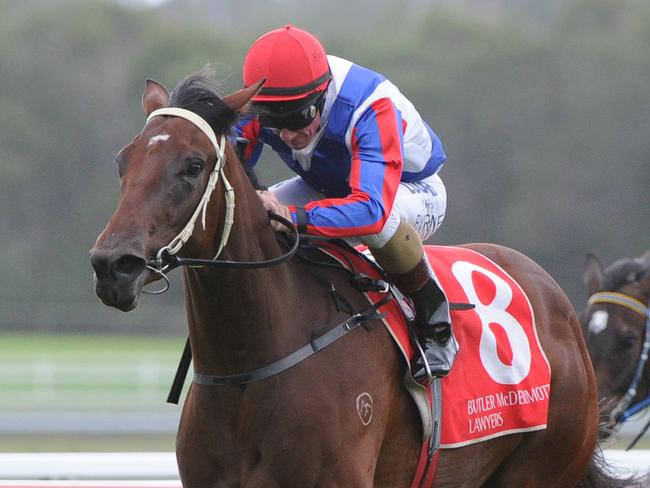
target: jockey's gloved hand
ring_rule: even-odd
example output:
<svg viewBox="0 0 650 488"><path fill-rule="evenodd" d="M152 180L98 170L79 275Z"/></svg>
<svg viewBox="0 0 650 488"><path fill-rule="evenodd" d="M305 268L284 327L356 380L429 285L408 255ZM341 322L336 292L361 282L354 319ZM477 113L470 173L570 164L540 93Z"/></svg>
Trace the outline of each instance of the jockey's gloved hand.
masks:
<svg viewBox="0 0 650 488"><path fill-rule="evenodd" d="M275 194L267 190L257 190L257 193L265 209L274 213L292 222L291 212L287 206L280 203ZM272 227L277 231L281 231L288 232L289 230L286 226L279 222L272 220L271 223Z"/></svg>

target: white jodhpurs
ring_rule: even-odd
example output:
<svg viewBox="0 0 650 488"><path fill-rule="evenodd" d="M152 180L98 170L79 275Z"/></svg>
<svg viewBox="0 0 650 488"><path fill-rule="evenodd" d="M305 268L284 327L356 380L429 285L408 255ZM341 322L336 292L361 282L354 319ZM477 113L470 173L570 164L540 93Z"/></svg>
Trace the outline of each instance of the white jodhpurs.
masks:
<svg viewBox="0 0 650 488"><path fill-rule="evenodd" d="M446 189L440 177L436 173L418 182L400 183L392 210L382 230L377 234L361 236L357 239L345 239L356 245L359 241L371 248L381 248L390 240L403 219L413 226L424 241L436 232L444 220L447 200ZM324 195L314 189L298 175L276 184L269 188L277 197L280 202L286 205L292 204L302 206L312 201L324 199Z"/></svg>

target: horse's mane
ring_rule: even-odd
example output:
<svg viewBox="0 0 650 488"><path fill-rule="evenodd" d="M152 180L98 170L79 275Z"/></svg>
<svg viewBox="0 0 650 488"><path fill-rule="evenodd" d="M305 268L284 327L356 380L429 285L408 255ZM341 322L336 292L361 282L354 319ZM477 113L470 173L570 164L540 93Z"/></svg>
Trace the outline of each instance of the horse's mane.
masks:
<svg viewBox="0 0 650 488"><path fill-rule="evenodd" d="M191 74L180 80L170 95L169 106L182 108L192 111L207 121L216 134L228 134L238 117L237 113L225 104L222 99L223 94L221 86L213 78L214 72L209 65L198 72Z"/></svg>
<svg viewBox="0 0 650 488"><path fill-rule="evenodd" d="M641 258L622 258L613 263L605 269L605 278L603 286L605 290L609 290L614 291L619 289L626 284L635 282L640 280L646 273L650 272L650 263Z"/></svg>
<svg viewBox="0 0 650 488"><path fill-rule="evenodd" d="M214 78L214 70L207 64L203 69L187 76L179 81L171 93L168 106L182 108L192 111L207 121L216 134L228 134L239 117L240 116L223 102L223 89ZM266 189L259 183L253 168L243 162L238 153L240 161L255 189Z"/></svg>

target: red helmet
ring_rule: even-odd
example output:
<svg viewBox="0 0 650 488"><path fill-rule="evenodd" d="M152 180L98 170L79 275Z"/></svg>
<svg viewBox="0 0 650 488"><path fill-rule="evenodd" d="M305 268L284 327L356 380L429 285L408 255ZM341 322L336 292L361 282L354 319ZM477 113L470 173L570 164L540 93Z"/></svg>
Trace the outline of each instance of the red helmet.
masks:
<svg viewBox="0 0 650 488"><path fill-rule="evenodd" d="M284 102L303 98L315 92L324 91L331 77L325 50L317 38L305 31L290 25L286 25L263 35L254 42L246 54L243 67L243 76L244 86L248 87L262 78L266 78L266 82L258 94L253 98L253 102Z"/></svg>

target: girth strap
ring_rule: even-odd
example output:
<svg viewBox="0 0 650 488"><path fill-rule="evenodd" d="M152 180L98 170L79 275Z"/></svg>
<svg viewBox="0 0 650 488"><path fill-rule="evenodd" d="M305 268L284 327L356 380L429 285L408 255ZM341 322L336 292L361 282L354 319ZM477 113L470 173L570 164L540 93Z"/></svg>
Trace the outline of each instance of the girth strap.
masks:
<svg viewBox="0 0 650 488"><path fill-rule="evenodd" d="M313 339L307 344L285 357L266 366L244 373L224 376L208 375L196 372L194 374L194 383L209 386L224 386L245 384L265 379L286 370L308 358L357 328L367 321L381 318L382 314L378 313L378 309L392 299L392 295L388 294L379 301L361 313L357 313L327 332Z"/></svg>

